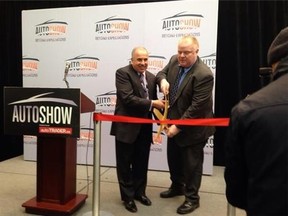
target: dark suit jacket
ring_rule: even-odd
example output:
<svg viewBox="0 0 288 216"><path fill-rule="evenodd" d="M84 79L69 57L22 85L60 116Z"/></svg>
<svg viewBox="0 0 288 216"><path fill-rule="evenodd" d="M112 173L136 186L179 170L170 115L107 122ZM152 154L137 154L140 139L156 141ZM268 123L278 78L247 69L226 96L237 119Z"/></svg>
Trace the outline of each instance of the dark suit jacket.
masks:
<svg viewBox="0 0 288 216"><path fill-rule="evenodd" d="M213 74L206 64L198 57L195 63L186 75L178 89L174 103L170 104L169 113L169 119L186 119L209 118L213 118L213 114L212 105L213 107L212 94L214 79ZM181 129L181 132L175 136L176 143L182 146L195 145L204 141L215 133L215 128L211 126L189 126L177 125L177 127ZM179 68L177 57L177 55L173 55L170 60L163 70L158 73L156 77L158 85L162 79L166 78L170 85L170 92L174 84Z"/></svg>
<svg viewBox="0 0 288 216"><path fill-rule="evenodd" d="M238 103L231 111L230 122L227 132L225 147L226 166L224 175L226 183L226 195L228 202L234 206L245 209L248 216L288 216L288 113L288 57L285 58L278 65L274 74L274 81L269 84Z"/></svg>
<svg viewBox="0 0 288 216"><path fill-rule="evenodd" d="M157 99L157 95L156 80L155 75L147 71L145 72L149 93L149 100L144 97L144 91L140 81L138 73L133 69L132 64L116 70L116 85L117 97L116 106L114 114L134 117L147 118L152 118L152 114L150 108L151 100ZM113 122L110 133L111 135L115 135L117 140L127 143L133 143L136 139L138 135L141 128L142 124L128 123L123 123ZM152 123L151 126L150 133L147 133L147 139L152 143Z"/></svg>

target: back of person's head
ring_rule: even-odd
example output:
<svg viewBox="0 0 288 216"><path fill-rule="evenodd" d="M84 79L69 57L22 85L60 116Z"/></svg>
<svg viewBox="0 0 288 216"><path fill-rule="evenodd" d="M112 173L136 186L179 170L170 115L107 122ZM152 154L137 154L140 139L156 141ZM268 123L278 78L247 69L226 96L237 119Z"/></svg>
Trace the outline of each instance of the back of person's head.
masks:
<svg viewBox="0 0 288 216"><path fill-rule="evenodd" d="M278 62L283 58L287 56L288 56L288 27L282 29L278 35L275 38L270 46L269 51L268 49L267 59L268 65L272 65L277 62Z"/></svg>

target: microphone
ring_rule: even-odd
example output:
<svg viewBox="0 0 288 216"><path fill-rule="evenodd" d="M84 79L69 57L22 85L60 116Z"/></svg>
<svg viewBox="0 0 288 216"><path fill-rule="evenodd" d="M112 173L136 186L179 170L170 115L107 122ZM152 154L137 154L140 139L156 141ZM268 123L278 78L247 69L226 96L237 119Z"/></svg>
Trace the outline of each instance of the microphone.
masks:
<svg viewBox="0 0 288 216"><path fill-rule="evenodd" d="M69 61L67 61L65 66L65 70L64 72L67 76L71 63Z"/></svg>
<svg viewBox="0 0 288 216"><path fill-rule="evenodd" d="M71 62L67 61L65 66L64 75L63 81L65 81L67 88L69 88L69 84L66 78L67 78L68 73L71 65Z"/></svg>

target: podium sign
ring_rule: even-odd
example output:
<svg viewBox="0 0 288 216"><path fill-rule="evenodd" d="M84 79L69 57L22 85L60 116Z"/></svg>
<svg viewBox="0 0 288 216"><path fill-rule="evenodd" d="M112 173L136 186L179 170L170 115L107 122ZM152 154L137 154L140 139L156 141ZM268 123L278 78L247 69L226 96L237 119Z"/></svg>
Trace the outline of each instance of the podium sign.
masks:
<svg viewBox="0 0 288 216"><path fill-rule="evenodd" d="M77 139L80 135L80 113L95 111L95 104L78 89L46 88L36 88L4 87L4 132L7 134L37 135L37 195L21 205L26 208L27 213L46 215L55 215L59 216L72 214L82 206L85 202L87 195L76 193L76 168L77 146Z"/></svg>
<svg viewBox="0 0 288 216"><path fill-rule="evenodd" d="M52 136L54 135L68 137L80 137L80 89L45 88L33 88L11 87L4 87L4 130L5 134L30 135Z"/></svg>

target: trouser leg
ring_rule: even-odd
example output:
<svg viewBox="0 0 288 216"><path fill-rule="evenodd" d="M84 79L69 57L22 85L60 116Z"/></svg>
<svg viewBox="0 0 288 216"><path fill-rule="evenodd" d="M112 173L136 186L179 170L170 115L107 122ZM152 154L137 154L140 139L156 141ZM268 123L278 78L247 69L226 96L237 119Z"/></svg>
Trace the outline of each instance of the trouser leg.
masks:
<svg viewBox="0 0 288 216"><path fill-rule="evenodd" d="M140 133L136 143L135 144L135 150L133 158L133 166L132 170L133 174L133 180L134 186L135 196L138 196L145 195L145 192L147 184L147 179L148 165L150 152L150 148L151 144L150 140L147 140L147 133L152 133L150 129L146 134L145 130L144 130L140 132Z"/></svg>
<svg viewBox="0 0 288 216"><path fill-rule="evenodd" d="M183 163L185 179L186 189L185 196L187 200L192 201L199 202L199 189L201 185L203 166L204 155L204 151L203 149L206 143L206 141L204 142L195 146L191 146L185 147L182 150L183 159Z"/></svg>
<svg viewBox="0 0 288 216"><path fill-rule="evenodd" d="M121 198L121 200L125 201L133 199L134 195L133 183L132 170L131 163L132 165L132 157L134 146L131 144L124 143L116 140L116 165L117 177L118 179Z"/></svg>
<svg viewBox="0 0 288 216"><path fill-rule="evenodd" d="M173 138L168 138L167 147L167 159L169 168L170 176L171 182L172 180L171 188L179 189L183 188L184 184L184 180L182 163L181 154L181 149L175 142Z"/></svg>

